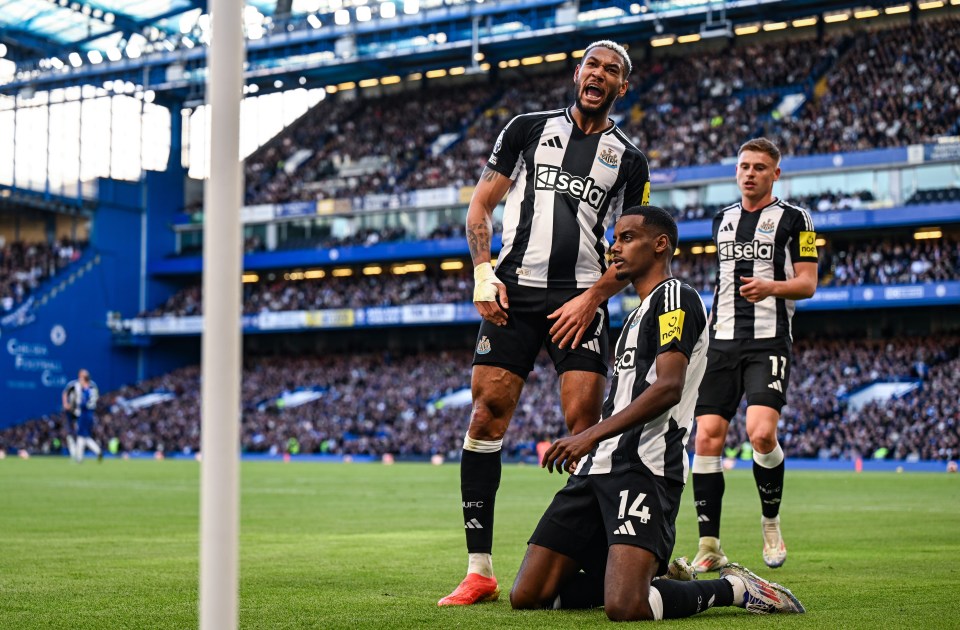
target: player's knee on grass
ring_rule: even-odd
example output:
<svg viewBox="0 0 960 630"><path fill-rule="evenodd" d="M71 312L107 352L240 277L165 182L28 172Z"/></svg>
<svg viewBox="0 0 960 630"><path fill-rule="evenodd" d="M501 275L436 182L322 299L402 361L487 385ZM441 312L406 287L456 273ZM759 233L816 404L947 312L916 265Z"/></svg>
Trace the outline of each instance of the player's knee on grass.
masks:
<svg viewBox="0 0 960 630"><path fill-rule="evenodd" d="M512 608L516 610L522 610L539 609L544 607L541 598L537 597L535 593L531 592L529 585L523 585L518 582L513 585L510 592L510 603Z"/></svg>
<svg viewBox="0 0 960 630"><path fill-rule="evenodd" d="M557 595L556 590L553 585L554 581L550 575L531 575L529 569L522 566L511 589L509 597L512 608L518 610L542 609L552 607Z"/></svg>
<svg viewBox="0 0 960 630"><path fill-rule="evenodd" d="M614 621L641 621L654 620L654 615L652 610L646 597L641 601L634 598L627 599L615 597L605 600L604 605L605 612L609 620Z"/></svg>
<svg viewBox="0 0 960 630"><path fill-rule="evenodd" d="M630 621L653 620L655 616L649 602L650 585L659 565L659 561L654 554L645 549L628 545L615 545L610 546L604 584L604 606L607 617L612 621Z"/></svg>

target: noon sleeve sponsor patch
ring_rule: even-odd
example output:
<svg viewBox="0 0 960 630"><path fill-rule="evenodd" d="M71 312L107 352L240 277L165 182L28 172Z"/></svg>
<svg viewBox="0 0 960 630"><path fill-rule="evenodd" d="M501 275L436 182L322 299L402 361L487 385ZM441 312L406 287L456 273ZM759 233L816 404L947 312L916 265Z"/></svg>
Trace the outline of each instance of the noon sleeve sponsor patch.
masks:
<svg viewBox="0 0 960 630"><path fill-rule="evenodd" d="M660 341L660 346L665 346L673 340L680 342L682 334L685 314L682 309L676 309L669 312L659 315Z"/></svg>
<svg viewBox="0 0 960 630"><path fill-rule="evenodd" d="M799 234L799 253L801 257L817 257L818 255L816 243L816 233L811 231L801 231Z"/></svg>

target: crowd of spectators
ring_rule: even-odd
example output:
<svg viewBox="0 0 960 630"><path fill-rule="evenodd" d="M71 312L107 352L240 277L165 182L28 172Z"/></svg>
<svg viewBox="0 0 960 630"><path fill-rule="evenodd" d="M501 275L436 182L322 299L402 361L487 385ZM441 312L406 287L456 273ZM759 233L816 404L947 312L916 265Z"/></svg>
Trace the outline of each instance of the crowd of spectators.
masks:
<svg viewBox="0 0 960 630"><path fill-rule="evenodd" d="M818 73L827 69L839 55L834 39L821 43L813 39L732 47L721 54L707 54L661 57L647 69L655 80L643 90L623 126L636 144L644 150L653 169L717 163L736 154L739 147L745 140L762 134L764 121L783 96L774 89L794 85L797 91L805 90Z"/></svg>
<svg viewBox="0 0 960 630"><path fill-rule="evenodd" d="M312 236L293 234L279 237L276 250L315 249L328 249L346 247L368 247L376 244L459 238L464 238L464 220L453 222L445 222L422 233L415 233L402 226L370 227L359 227L349 234L338 236L331 235L329 229L321 229ZM847 192L837 191L828 191L824 193L790 197L789 202L814 212L838 211L870 207L875 201L873 194L868 191ZM703 220L710 220L728 204L689 204L682 207L667 205L661 206L673 216L677 222ZM264 241L260 236L254 235L244 239L244 253L256 253L268 251ZM180 256L202 254L202 243L192 247L181 246ZM502 223L494 222L494 233L502 233Z"/></svg>
<svg viewBox="0 0 960 630"><path fill-rule="evenodd" d="M443 134L459 135L470 124L485 101L492 97L489 87L483 84L437 87L432 84L420 90L411 90L371 99L359 98L351 100L336 98L321 103L246 160L247 202L252 204L285 201L356 197L379 193L395 193L405 189L397 184L414 165L432 154L434 143L443 142Z"/></svg>
<svg viewBox="0 0 960 630"><path fill-rule="evenodd" d="M469 404L443 403L443 398L469 388L470 351L450 351L408 354L340 354L311 357L273 357L248 359L243 371L241 444L246 453L424 456L458 457L469 416ZM851 459L861 457L936 460L956 459L960 453L960 385L955 377L960 364L960 336L939 336L890 340L800 340L796 345L789 404L784 410L780 434L785 453L790 457ZM103 396L97 433L106 442L115 437L118 451L191 455L200 448L200 372L194 365ZM559 404L557 377L548 359L542 356L529 376L503 448L507 458L531 458L539 441L555 439L566 432ZM66 439L63 418L51 415L0 432L0 448L44 453L59 452ZM868 403L856 410L847 397L873 382L903 380L919 382L919 388L901 398ZM746 440L742 408L727 437L732 457ZM139 410L126 403L149 392L170 392L174 398ZM282 396L297 391L314 393L315 400L299 405L284 405Z"/></svg>
<svg viewBox="0 0 960 630"><path fill-rule="evenodd" d="M424 272L397 274L386 273L368 276L360 274L344 277L327 277L319 279L293 280L278 277L243 285L243 313L250 314L265 312L396 306L415 304L432 304L465 302L471 299L473 287L472 271L467 269L456 271L443 271L432 267ZM188 316L202 314L202 292L199 284L180 290L159 307L145 314L150 317L169 315Z"/></svg>
<svg viewBox="0 0 960 630"><path fill-rule="evenodd" d="M472 290L472 280L467 262L462 270L445 272L433 266L419 273L391 274L387 266L382 274L366 276L359 272L347 277L328 276L314 279L285 279L281 276L268 276L259 282L243 285L244 313L251 314L268 311L309 310L469 302ZM864 240L836 240L820 248L820 286L848 286L928 283L960 279L960 236L948 234L939 239L916 240L909 236ZM674 275L701 292L713 292L717 266L716 255L684 245L674 259L672 268ZM199 284L181 289L162 305L145 314L153 317L167 315L182 316L202 314L202 297Z"/></svg>
<svg viewBox="0 0 960 630"><path fill-rule="evenodd" d="M0 245L0 314L7 313L22 304L43 281L80 258L85 244L64 239L51 243L26 243L18 240Z"/></svg>
<svg viewBox="0 0 960 630"><path fill-rule="evenodd" d="M886 238L866 241L851 241L824 251L821 273L825 275L822 284L828 286L846 286L900 284L916 284L960 279L960 237L947 234L944 238L924 240Z"/></svg>
<svg viewBox="0 0 960 630"><path fill-rule="evenodd" d="M771 128L785 154L817 154L898 146L927 142L954 129L960 117L960 19L953 16L922 21L904 27L865 30L857 35L853 45L826 76L826 90L820 98L811 100L798 116L781 120Z"/></svg>
<svg viewBox="0 0 960 630"><path fill-rule="evenodd" d="M660 53L640 65L631 80L633 88L615 110L622 128L646 154L653 169L717 163L734 155L744 140L763 134L778 138L785 156L899 146L928 141L957 128L960 108L960 18L925 19L911 25L863 29L818 40L813 37L744 45L739 38L720 54L708 50L682 55ZM433 83L397 94L349 100L338 95L323 101L246 161L248 204L363 195L476 183L499 131L516 114L559 107L572 100L572 73L568 67L547 72L438 87ZM778 109L785 94L803 93L807 100L797 111L782 113Z"/></svg>

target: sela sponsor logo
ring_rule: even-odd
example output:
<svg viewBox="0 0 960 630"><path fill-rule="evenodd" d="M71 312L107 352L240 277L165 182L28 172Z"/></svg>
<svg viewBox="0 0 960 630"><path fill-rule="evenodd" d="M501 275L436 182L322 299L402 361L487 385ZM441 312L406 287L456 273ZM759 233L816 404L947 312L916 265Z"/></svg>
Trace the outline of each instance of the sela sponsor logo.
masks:
<svg viewBox="0 0 960 630"><path fill-rule="evenodd" d="M488 354L491 350L491 342L487 336L482 336L477 345L476 352L481 355Z"/></svg>
<svg viewBox="0 0 960 630"><path fill-rule="evenodd" d="M608 191L596 184L594 179L589 177L581 178L566 172L555 166L549 165L538 165L536 173L535 186L536 190L553 190L557 192L566 194L574 198L587 203L591 207L599 209L606 198Z"/></svg>
<svg viewBox="0 0 960 630"><path fill-rule="evenodd" d="M799 235L799 252L801 257L816 257L818 254L816 244L816 233L811 231L801 231Z"/></svg>
<svg viewBox="0 0 960 630"><path fill-rule="evenodd" d="M627 349L622 354L617 357L616 366L615 364L614 374L619 374L622 370L634 368L636 364L636 351L633 349Z"/></svg>
<svg viewBox="0 0 960 630"><path fill-rule="evenodd" d="M764 234L768 234L772 233L775 229L776 225L773 219L769 218L762 223L757 228L759 232Z"/></svg>
<svg viewBox="0 0 960 630"><path fill-rule="evenodd" d="M597 159L602 165L615 170L618 166L618 155L610 148L605 148L600 154Z"/></svg>
<svg viewBox="0 0 960 630"><path fill-rule="evenodd" d="M725 242L720 244L718 252L720 261L739 260L772 260L774 248L772 243L766 243L756 240L749 242Z"/></svg>

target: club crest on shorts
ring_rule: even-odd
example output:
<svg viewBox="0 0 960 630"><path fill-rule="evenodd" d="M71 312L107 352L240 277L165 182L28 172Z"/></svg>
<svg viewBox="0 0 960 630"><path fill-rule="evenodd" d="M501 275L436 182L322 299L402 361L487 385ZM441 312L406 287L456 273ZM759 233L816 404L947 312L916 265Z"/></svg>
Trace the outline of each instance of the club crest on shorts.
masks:
<svg viewBox="0 0 960 630"><path fill-rule="evenodd" d="M476 353L482 355L489 353L491 350L491 342L487 336L482 336L478 342L476 349Z"/></svg>

